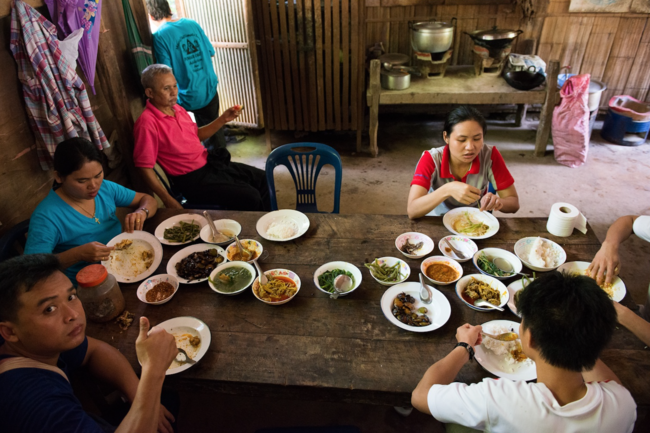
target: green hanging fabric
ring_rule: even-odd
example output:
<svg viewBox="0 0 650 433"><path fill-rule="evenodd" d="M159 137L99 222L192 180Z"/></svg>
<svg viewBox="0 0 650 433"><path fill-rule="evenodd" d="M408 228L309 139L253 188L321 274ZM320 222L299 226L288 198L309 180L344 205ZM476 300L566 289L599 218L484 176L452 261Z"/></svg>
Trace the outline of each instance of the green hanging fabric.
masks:
<svg viewBox="0 0 650 433"><path fill-rule="evenodd" d="M154 63L152 52L152 48L143 44L140 34L138 29L128 0L122 0L122 4L125 17L128 37L128 41L137 71L140 76L142 75L142 71L148 66Z"/></svg>

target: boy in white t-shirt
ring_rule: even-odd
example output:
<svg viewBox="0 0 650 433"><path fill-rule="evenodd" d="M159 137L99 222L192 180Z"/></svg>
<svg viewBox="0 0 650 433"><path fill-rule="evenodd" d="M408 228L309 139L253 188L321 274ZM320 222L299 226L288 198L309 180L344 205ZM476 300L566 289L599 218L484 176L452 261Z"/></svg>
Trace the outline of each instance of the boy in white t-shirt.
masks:
<svg viewBox="0 0 650 433"><path fill-rule="evenodd" d="M429 368L412 394L412 405L422 412L431 414L440 421L492 432L561 432L565 433L590 432L632 432L636 416L636 405L628 390L622 386L617 376L599 359L599 355L610 339L616 325L616 312L606 293L590 278L582 276L570 276L553 272L533 281L519 296L517 307L522 316L519 333L524 353L536 363L537 383L529 383L504 379L484 379L481 383L468 385L453 381L464 364L473 357L473 346L481 343L481 326L464 325L458 328L456 336L459 343L449 354Z"/></svg>

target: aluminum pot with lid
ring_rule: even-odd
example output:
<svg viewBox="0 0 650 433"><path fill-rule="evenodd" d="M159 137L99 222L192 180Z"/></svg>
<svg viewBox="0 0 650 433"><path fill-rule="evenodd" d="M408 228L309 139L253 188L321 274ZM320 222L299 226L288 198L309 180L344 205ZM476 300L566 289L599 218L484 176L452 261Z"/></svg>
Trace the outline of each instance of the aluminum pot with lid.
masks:
<svg viewBox="0 0 650 433"><path fill-rule="evenodd" d="M380 76L381 87L387 90L402 90L407 89L410 85L411 74L407 71L402 69L395 69L387 70L382 68Z"/></svg>
<svg viewBox="0 0 650 433"><path fill-rule="evenodd" d="M425 53L438 53L447 51L451 46L453 41L454 29L456 18L453 18L450 23L435 21L419 22L415 23L409 22L409 26L411 30L411 41L412 47L415 51Z"/></svg>
<svg viewBox="0 0 650 433"><path fill-rule="evenodd" d="M499 29L495 26L489 30L480 30L469 33L465 32L473 40L476 45L490 49L500 49L509 47L517 36L524 32L521 30L513 30Z"/></svg>

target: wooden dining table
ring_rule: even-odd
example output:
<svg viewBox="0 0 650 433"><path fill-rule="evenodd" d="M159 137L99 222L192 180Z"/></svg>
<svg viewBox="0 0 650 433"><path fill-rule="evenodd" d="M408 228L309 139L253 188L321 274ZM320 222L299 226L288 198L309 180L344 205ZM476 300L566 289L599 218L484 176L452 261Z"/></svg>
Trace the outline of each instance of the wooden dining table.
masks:
<svg viewBox="0 0 650 433"><path fill-rule="evenodd" d="M135 315L134 325L123 332L115 322L88 324L87 334L111 344L122 352L138 372L139 368L134 344L138 334L137 317L147 316L153 325L178 316L193 316L205 322L211 331L210 348L202 359L186 371L166 378L166 385L186 392L207 391L294 400L337 401L403 406L410 403L411 392L429 366L449 353L456 343L455 330L465 323L480 324L497 319L520 321L511 311L480 312L470 309L457 296L452 285L437 287L451 304L451 316L444 326L431 332L421 333L406 331L389 322L381 310L380 299L387 288L374 280L364 265L379 257L392 256L404 259L411 268L410 281L417 281L422 259L414 260L404 257L395 247L395 239L404 232L421 232L431 237L437 245L432 254L440 255L437 244L440 238L450 234L439 217L426 217L414 222L402 215L369 215L307 214L311 225L303 236L289 242L274 242L263 239L256 231L256 224L263 212L210 211L214 219L229 218L237 221L242 225L241 239L254 239L262 243L265 253L260 262L262 269L288 269L298 274L302 282L298 295L284 305L269 306L256 299L250 289L236 296L225 296L212 291L207 282L189 285L183 283L170 302L160 305L148 305L138 300L136 293L139 283L120 284L126 303L126 309ZM650 358L647 347L620 325L601 356L631 392L641 411L650 406ZM571 237L559 238L546 232L546 218L499 218L500 230L493 237L475 241L479 248L496 247L513 252L517 240L530 236L542 236L560 244L567 253L567 261L591 261L601 245L591 228L585 235L576 231ZM317 289L314 283L314 273L321 265L333 261L346 261L359 267L363 276L360 287L347 296L334 299ZM492 376L476 362L468 362L460 371L456 381L472 383ZM201 213L197 211L162 209L144 225L150 234L165 219L183 212ZM185 246L163 246L163 259L155 274L166 273L166 265L171 256ZM469 261L462 264L464 275L479 273ZM629 292L622 303L634 308Z"/></svg>

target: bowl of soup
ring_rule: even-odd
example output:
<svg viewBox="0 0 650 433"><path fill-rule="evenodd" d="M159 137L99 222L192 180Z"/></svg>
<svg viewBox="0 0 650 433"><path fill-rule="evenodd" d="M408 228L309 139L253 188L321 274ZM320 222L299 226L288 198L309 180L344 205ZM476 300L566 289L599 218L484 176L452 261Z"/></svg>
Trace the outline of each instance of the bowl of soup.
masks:
<svg viewBox="0 0 650 433"><path fill-rule="evenodd" d="M443 256L432 256L423 261L421 265L421 271L426 277L430 281L435 284L442 285L449 285L459 280L463 274L462 266L456 261L450 258Z"/></svg>
<svg viewBox="0 0 650 433"><path fill-rule="evenodd" d="M253 254L253 256L249 258L248 263L252 263L262 255L263 249L262 244L255 240L249 239L240 239L241 246ZM243 261L238 247L236 242L232 242L226 249L226 254L229 261Z"/></svg>
<svg viewBox="0 0 650 433"><path fill-rule="evenodd" d="M246 290L254 281L256 274L255 268L246 262L236 261L234 262L227 262L219 266L213 270L209 277L208 282L211 289L220 294L231 296L239 294Z"/></svg>
<svg viewBox="0 0 650 433"><path fill-rule="evenodd" d="M287 303L295 297L300 289L301 285L301 281L298 275L289 270L283 269L275 269L263 272L268 277L268 282L265 286L260 285L259 278L255 278L252 287L253 294L259 300L269 305L281 305Z"/></svg>

